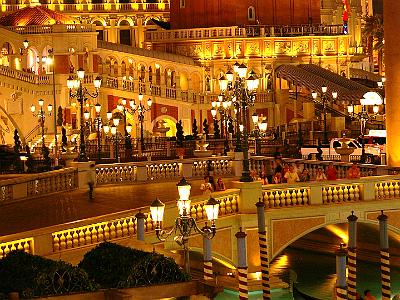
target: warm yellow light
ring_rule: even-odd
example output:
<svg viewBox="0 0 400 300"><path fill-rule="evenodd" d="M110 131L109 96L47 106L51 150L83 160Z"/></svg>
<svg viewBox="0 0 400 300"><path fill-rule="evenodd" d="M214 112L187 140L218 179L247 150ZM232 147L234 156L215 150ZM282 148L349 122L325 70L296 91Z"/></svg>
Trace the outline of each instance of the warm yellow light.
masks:
<svg viewBox="0 0 400 300"><path fill-rule="evenodd" d="M338 226L336 225L329 225L325 228L328 230L338 237L342 239L343 243L347 244L348 242L348 236L347 232Z"/></svg>

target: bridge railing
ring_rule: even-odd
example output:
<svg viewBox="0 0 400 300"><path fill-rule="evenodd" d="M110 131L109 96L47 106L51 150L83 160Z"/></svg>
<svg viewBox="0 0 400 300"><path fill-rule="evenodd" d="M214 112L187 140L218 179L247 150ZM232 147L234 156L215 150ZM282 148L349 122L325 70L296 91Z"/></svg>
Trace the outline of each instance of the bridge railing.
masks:
<svg viewBox="0 0 400 300"><path fill-rule="evenodd" d="M294 164L298 165L306 169L308 169L311 180L315 179L317 174L317 170L321 167L324 171L328 166L331 163L336 167L337 171L337 179L345 179L347 175L347 172L352 165L352 163L333 161L324 161L312 160L300 159L282 158L283 163ZM363 164L357 164L360 171L362 177L382 175L391 175L395 173L396 169L391 168L385 165ZM274 161L274 157L258 156L252 156L250 162L250 169L259 174L266 169L266 165Z"/></svg>
<svg viewBox="0 0 400 300"><path fill-rule="evenodd" d="M262 187L262 197L267 209L316 205L334 205L342 203L358 202L380 200L388 200L400 197L400 175L386 175L384 176L377 176L357 179L316 182L304 182L292 184L288 184L266 185Z"/></svg>
<svg viewBox="0 0 400 300"><path fill-rule="evenodd" d="M232 159L226 156L220 157L213 157L190 159L186 159L174 161L170 160L164 160L155 161L108 164L100 164L96 165L96 181L97 185L112 184L126 184L138 182L155 181L176 180L182 177L191 178L201 178L208 174L211 169L215 176L233 176L233 164Z"/></svg>
<svg viewBox="0 0 400 300"><path fill-rule="evenodd" d="M17 178L0 181L0 204L10 203L28 198L38 197L57 192L67 191L75 189L78 187L77 170L76 168L66 168L64 169L43 173L23 176Z"/></svg>
<svg viewBox="0 0 400 300"><path fill-rule="evenodd" d="M0 258L13 250L19 249L31 253L42 255L49 255L63 251L93 246L104 241L116 241L131 238L135 236L137 227L135 215L140 211L146 214L145 223L145 232L148 233L146 240L155 240L154 233L155 225L151 218L149 206L144 207L77 221L11 235L0 237ZM213 197L220 201L220 217L225 217L239 212L239 189L231 189L226 191L214 193ZM191 197L191 206L190 215L198 221L207 219L204 205L208 198L206 195ZM166 218L163 223L164 228L172 227L178 212L176 203L172 202L166 204L165 213Z"/></svg>

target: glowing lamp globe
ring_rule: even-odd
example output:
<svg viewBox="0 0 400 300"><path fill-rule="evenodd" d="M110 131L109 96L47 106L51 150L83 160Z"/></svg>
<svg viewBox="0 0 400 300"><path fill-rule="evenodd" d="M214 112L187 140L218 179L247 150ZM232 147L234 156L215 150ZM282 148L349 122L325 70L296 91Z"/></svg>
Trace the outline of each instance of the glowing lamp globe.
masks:
<svg viewBox="0 0 400 300"><path fill-rule="evenodd" d="M80 80L83 80L85 75L85 72L83 68L79 68L77 71L77 75Z"/></svg>
<svg viewBox="0 0 400 300"><path fill-rule="evenodd" d="M205 204L205 208L208 220L213 222L214 221L218 219L219 209L219 201L215 200L214 198L210 198Z"/></svg>
<svg viewBox="0 0 400 300"><path fill-rule="evenodd" d="M162 202L157 198L151 203L150 208L151 215L153 222L162 222L165 208L165 204Z"/></svg>
<svg viewBox="0 0 400 300"><path fill-rule="evenodd" d="M183 177L177 185L179 196L179 200L189 200L191 188L191 185L187 182L185 178Z"/></svg>

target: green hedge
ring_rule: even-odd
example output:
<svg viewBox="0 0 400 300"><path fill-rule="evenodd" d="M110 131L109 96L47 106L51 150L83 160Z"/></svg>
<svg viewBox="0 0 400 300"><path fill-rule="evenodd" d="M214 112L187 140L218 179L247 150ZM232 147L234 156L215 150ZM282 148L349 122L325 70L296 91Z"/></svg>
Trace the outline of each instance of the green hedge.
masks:
<svg viewBox="0 0 400 300"><path fill-rule="evenodd" d="M62 261L55 261L26 253L22 251L14 251L9 253L6 257L0 260L0 292L6 294L13 292L18 292L22 298L29 298L39 296L59 295L77 292L90 291L96 291L99 286L90 279L85 271Z"/></svg>
<svg viewBox="0 0 400 300"><path fill-rule="evenodd" d="M103 288L124 288L156 284L188 281L190 279L188 275L182 271L173 259L164 256L156 253L151 253L133 249L106 242L101 244L87 253L85 255L79 266L87 272L90 278L96 281Z"/></svg>

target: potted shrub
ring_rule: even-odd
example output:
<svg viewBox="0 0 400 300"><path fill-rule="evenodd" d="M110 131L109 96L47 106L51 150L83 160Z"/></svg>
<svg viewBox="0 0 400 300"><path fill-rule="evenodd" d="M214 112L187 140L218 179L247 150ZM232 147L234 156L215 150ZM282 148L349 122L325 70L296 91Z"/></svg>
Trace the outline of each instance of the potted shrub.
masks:
<svg viewBox="0 0 400 300"><path fill-rule="evenodd" d="M182 122L180 119L179 122L176 123L176 152L177 156L181 159L183 159L185 153L184 142L184 138L185 140L183 129Z"/></svg>

